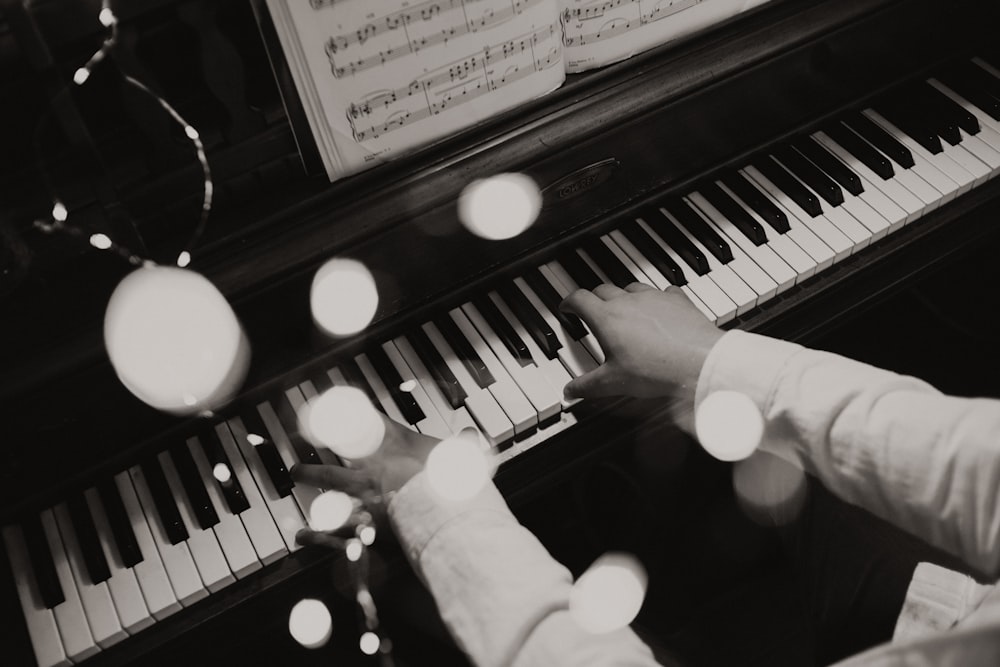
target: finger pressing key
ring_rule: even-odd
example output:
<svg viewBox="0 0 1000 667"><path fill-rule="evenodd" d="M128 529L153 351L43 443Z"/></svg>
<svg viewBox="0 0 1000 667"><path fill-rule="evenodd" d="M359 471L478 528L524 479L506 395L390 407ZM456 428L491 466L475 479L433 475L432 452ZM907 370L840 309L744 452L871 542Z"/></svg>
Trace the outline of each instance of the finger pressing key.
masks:
<svg viewBox="0 0 1000 667"><path fill-rule="evenodd" d="M290 474L294 481L323 489L333 489L345 492L350 495L358 496L372 488L370 477L359 471L349 469L334 465L309 464L301 463L292 467Z"/></svg>

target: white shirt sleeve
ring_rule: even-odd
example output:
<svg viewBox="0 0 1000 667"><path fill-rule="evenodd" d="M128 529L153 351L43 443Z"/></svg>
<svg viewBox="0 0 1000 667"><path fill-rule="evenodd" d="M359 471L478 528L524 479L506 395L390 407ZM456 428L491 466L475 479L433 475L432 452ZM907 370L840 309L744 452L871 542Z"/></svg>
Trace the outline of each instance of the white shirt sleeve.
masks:
<svg viewBox="0 0 1000 667"><path fill-rule="evenodd" d="M409 481L395 496L389 506L390 519L415 571L429 587L448 630L476 665L484 667L501 666L578 667L618 665L644 667L657 664L649 648L628 628L601 635L587 633L572 620L567 608L572 581L571 572L555 561L533 534L518 523L492 482L470 501L456 503L442 500L428 488L423 472Z"/></svg>
<svg viewBox="0 0 1000 667"><path fill-rule="evenodd" d="M701 372L695 398L697 406L713 391L724 389L740 391L752 399L766 418L763 447L784 456L794 451L808 469L836 494L956 555L993 580L1000 574L1000 400L947 397L923 381L801 346L735 330L727 333L713 348Z"/></svg>

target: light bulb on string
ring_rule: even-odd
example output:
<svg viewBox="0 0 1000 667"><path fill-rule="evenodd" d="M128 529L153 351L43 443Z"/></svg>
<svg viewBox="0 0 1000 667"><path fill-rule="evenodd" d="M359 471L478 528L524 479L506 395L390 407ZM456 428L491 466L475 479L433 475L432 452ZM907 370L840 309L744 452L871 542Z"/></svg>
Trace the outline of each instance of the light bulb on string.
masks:
<svg viewBox="0 0 1000 667"><path fill-rule="evenodd" d="M249 345L242 328L225 298L206 278L190 270L149 264L137 269L124 278L114 290L105 313L104 336L109 358L120 380L137 397L155 408L177 414L193 414L213 409L229 400L243 382L249 363Z"/></svg>

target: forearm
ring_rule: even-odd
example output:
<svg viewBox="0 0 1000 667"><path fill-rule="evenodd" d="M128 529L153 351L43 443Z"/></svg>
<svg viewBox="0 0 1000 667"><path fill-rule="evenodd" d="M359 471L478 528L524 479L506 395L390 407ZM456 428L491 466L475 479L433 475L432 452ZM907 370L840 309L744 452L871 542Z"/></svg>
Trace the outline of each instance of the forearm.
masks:
<svg viewBox="0 0 1000 667"><path fill-rule="evenodd" d="M829 354L740 332L732 332L720 341L707 360L698 386L697 403L716 389L735 389L748 394L762 410L766 424L764 447L781 453L796 452L808 469L836 494L959 556L983 573L996 576L1000 563L1000 402L983 399L961 399L944 396L923 382Z"/></svg>
<svg viewBox="0 0 1000 667"><path fill-rule="evenodd" d="M458 643L477 665L607 665L613 655L615 664L648 665L656 664L648 648L628 628L604 635L587 634L573 622L568 613L568 602L572 575L549 555L542 544L514 518L492 483L473 500L460 506L443 506L423 487L424 479L418 475L395 497L389 514L413 566L432 592L444 621Z"/></svg>

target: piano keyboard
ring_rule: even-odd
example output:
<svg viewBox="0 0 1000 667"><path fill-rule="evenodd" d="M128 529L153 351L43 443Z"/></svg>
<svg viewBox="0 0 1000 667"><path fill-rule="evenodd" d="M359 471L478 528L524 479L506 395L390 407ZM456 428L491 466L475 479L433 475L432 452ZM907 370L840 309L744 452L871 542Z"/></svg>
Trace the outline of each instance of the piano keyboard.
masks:
<svg viewBox="0 0 1000 667"><path fill-rule="evenodd" d="M296 411L308 399L334 385L353 385L365 391L376 407L413 430L442 438L474 426L506 462L576 423L572 405L562 400L562 386L601 364L603 353L582 322L558 310L558 303L573 290L609 282L622 287L637 280L661 289L678 285L709 320L723 325L991 178L1000 168L1000 73L986 61L975 59L951 65L930 80L908 84L876 100L870 107L844 114L813 132L783 143L685 194L657 201L601 236L589 240L406 333L328 369L317 369L307 380L225 422L219 423L166 450L2 531L36 659L41 667L79 662L297 550L293 535L306 524L310 503L319 491L294 484L287 470L298 462L318 462L317 453L298 431Z"/></svg>

